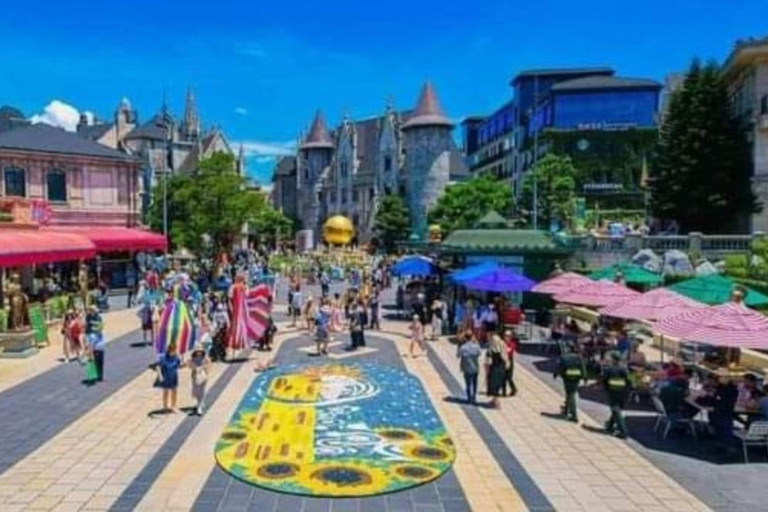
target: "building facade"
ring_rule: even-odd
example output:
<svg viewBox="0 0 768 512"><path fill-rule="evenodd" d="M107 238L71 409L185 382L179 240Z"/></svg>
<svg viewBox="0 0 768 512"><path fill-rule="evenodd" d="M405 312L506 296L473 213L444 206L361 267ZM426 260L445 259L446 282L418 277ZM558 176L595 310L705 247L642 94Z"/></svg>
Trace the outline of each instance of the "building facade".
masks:
<svg viewBox="0 0 768 512"><path fill-rule="evenodd" d="M130 227L138 225L140 218L139 198L141 161L124 153L81 138L75 134L43 124L37 124L0 133L0 169L2 176L0 187L0 197L21 198L43 203L50 214L49 223L55 225L84 226L113 226Z"/></svg>
<svg viewBox="0 0 768 512"><path fill-rule="evenodd" d="M752 157L753 189L758 199L763 205L763 210L751 218L751 231L768 232L768 38L738 41L724 64L724 75L728 84L732 114L736 118L740 120L751 146Z"/></svg>
<svg viewBox="0 0 768 512"><path fill-rule="evenodd" d="M355 226L359 242L371 241L375 214L380 198L388 194L398 194L404 198L410 214L412 232L424 238L427 231L427 212L450 181L466 177L466 167L452 136L453 125L443 112L433 87L427 83L422 89L415 110L400 112L389 102L381 116L353 122L346 116L334 131L328 130L323 115L318 111L308 133L300 137L295 159L288 157L279 161L274 174L273 201L288 215L293 211L303 228L313 231L317 241L323 221L333 214L341 214L350 218Z"/></svg>
<svg viewBox="0 0 768 512"><path fill-rule="evenodd" d="M121 101L114 114L112 122L104 122L97 119L90 123L83 114L77 127L77 133L82 137L139 158L143 163L141 183L142 210L145 214L152 200L151 194L154 187L165 174L190 173L195 171L200 161L216 152L235 154L222 130L215 126L206 131L202 127L195 97L190 88L186 95L184 113L182 119L175 119L166 103L161 107L160 111L144 123L140 123L138 113L126 98ZM240 174L244 174L244 160L241 150L237 157L237 167Z"/></svg>
<svg viewBox="0 0 768 512"><path fill-rule="evenodd" d="M652 80L618 77L610 67L565 69L536 69L520 72L512 80L513 98L479 124L465 125L466 137L477 137L478 149L467 156L472 173L489 173L508 180L514 194L518 197L523 174L534 165L537 150L539 157L549 152L568 156L580 161L582 174L602 186L608 184L618 189L632 185L632 179L621 179L622 183L610 183L614 174L625 174L610 170L622 159L631 158L637 175L641 172L642 162L657 128L660 84ZM638 177L633 185L640 185Z"/></svg>

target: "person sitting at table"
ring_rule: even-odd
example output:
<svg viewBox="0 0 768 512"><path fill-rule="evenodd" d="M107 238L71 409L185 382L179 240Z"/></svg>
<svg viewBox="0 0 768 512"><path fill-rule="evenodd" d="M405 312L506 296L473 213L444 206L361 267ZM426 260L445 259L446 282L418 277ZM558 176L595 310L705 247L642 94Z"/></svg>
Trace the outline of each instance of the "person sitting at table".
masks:
<svg viewBox="0 0 768 512"><path fill-rule="evenodd" d="M644 353L639 350L639 343L635 343L630 350L630 354L628 364L630 370L639 371L645 370L647 363L646 357Z"/></svg>
<svg viewBox="0 0 768 512"><path fill-rule="evenodd" d="M760 412L764 420L768 420L768 382L763 386L761 395L757 402L757 408Z"/></svg>
<svg viewBox="0 0 768 512"><path fill-rule="evenodd" d="M672 360L663 367L664 377L668 380L683 376L685 373L683 368L677 360Z"/></svg>
<svg viewBox="0 0 768 512"><path fill-rule="evenodd" d="M692 417L696 412L693 408L686 404L685 400L689 392L688 382L683 378L676 378L669 381L666 385L662 387L659 393L659 398L664 405L665 410L671 421L688 417Z"/></svg>
<svg viewBox="0 0 768 512"><path fill-rule="evenodd" d="M717 383L712 396L708 397L704 397L699 400L700 405L708 405L714 407L709 415L709 421L711 426L714 430L719 442L725 445L730 444L733 438L733 424L735 417L735 409L738 398L738 388L733 382L730 375L726 370L722 369L717 372Z"/></svg>
<svg viewBox="0 0 768 512"><path fill-rule="evenodd" d="M632 347L632 342L628 335L627 331L622 329L618 335L616 345L616 349L619 353L624 359L628 359L629 354Z"/></svg>
<svg viewBox="0 0 768 512"><path fill-rule="evenodd" d="M737 402L749 408L752 407L756 407L757 401L759 399L760 391L757 378L754 374L745 374L742 381L738 386L738 398Z"/></svg>

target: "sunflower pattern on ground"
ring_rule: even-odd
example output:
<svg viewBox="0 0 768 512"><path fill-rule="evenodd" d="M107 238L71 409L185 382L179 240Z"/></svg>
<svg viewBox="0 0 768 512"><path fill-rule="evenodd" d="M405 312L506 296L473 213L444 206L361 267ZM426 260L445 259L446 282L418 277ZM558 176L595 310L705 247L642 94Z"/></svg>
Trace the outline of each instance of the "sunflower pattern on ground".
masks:
<svg viewBox="0 0 768 512"><path fill-rule="evenodd" d="M402 490L434 480L450 468L455 458L454 446L419 380L397 367L362 363L344 364L296 364L273 369L256 377L216 445L215 456L221 467L237 478L268 489L301 495L334 497L374 495Z"/></svg>

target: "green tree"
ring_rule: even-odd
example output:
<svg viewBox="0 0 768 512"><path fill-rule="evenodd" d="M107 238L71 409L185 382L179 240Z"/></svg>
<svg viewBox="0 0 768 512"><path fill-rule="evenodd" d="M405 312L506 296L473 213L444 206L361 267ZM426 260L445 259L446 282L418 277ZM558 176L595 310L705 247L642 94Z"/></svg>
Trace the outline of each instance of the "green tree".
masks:
<svg viewBox="0 0 768 512"><path fill-rule="evenodd" d="M167 182L169 235L174 248L185 247L194 252L214 254L231 249L246 222L255 217L266 205L264 198L247 190L245 178L236 173L234 157L230 154L219 152L201 161L197 172L188 176L173 176ZM163 185L161 181L155 189L149 215L150 224L154 230L161 230L163 226Z"/></svg>
<svg viewBox="0 0 768 512"><path fill-rule="evenodd" d="M712 62L703 67L694 60L681 87L672 95L668 112L661 127L656 156L650 175L651 204L654 215L660 218L676 220L684 232L695 231L723 233L738 229L748 215L761 210L750 185L751 162L748 143L739 122L730 116L728 91L718 66Z"/></svg>
<svg viewBox="0 0 768 512"><path fill-rule="evenodd" d="M533 213L534 203L533 197L534 181L537 187L538 220L539 226L548 229L552 221L557 221L564 227L570 223L575 210L576 188L576 177L577 171L570 158L551 154L547 154L537 162L536 166L526 174L523 180L521 192L522 196L522 204L529 208Z"/></svg>
<svg viewBox="0 0 768 512"><path fill-rule="evenodd" d="M260 243L271 244L276 244L280 242L291 238L294 231L293 227L294 222L279 211L269 205L264 194L261 194L264 201L262 206L258 209L253 217L249 222L249 229L250 233L255 235Z"/></svg>
<svg viewBox="0 0 768 512"><path fill-rule="evenodd" d="M386 251L390 253L395 251L397 241L406 239L408 235L408 230L410 223L408 210L402 197L390 194L385 196L382 200L378 208L374 221L374 231L380 242L384 247Z"/></svg>
<svg viewBox="0 0 768 512"><path fill-rule="evenodd" d="M428 213L428 219L430 223L440 225L445 235L455 230L471 228L477 221L492 209L507 219L511 216L514 204L510 185L492 176L483 175L472 179L466 182L456 184L447 188L435 205Z"/></svg>

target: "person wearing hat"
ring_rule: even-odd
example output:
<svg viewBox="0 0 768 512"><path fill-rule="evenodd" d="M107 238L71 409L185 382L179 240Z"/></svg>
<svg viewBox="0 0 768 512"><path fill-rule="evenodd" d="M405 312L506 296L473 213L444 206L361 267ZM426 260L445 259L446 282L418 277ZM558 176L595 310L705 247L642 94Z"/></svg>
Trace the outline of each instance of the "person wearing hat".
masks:
<svg viewBox="0 0 768 512"><path fill-rule="evenodd" d="M208 378L211 362L205 350L202 346L196 346L192 352L190 357L189 364L191 370L192 394L196 401L195 413L199 416L203 415L204 402Z"/></svg>
<svg viewBox="0 0 768 512"><path fill-rule="evenodd" d="M610 353L610 364L603 369L603 375L602 379L604 388L607 392L611 415L606 424L605 428L608 433L615 433L620 438L625 439L627 436L627 430L623 411L629 387L628 371L626 367L622 362L622 357L619 352L614 351Z"/></svg>
<svg viewBox="0 0 768 512"><path fill-rule="evenodd" d="M102 383L104 374L104 355L106 344L103 333L103 322L101 314L95 304L89 305L85 320L85 334L97 371L97 381Z"/></svg>
<svg viewBox="0 0 768 512"><path fill-rule="evenodd" d="M577 395L579 381L584 377L584 367L580 356L574 350L572 344L563 344L562 354L559 360L558 366L554 374L554 378L560 377L563 379L565 395L565 402L562 408L562 416L575 423L578 422Z"/></svg>

